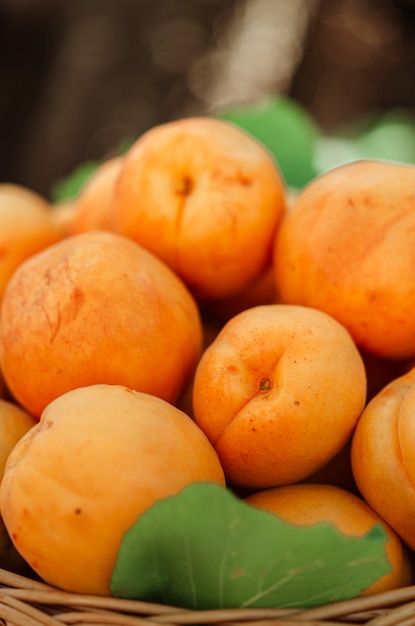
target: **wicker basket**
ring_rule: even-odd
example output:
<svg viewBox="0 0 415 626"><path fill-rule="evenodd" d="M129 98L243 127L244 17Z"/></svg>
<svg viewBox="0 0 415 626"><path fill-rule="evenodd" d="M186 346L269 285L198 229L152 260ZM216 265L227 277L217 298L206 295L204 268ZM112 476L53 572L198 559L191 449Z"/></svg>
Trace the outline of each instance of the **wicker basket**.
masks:
<svg viewBox="0 0 415 626"><path fill-rule="evenodd" d="M59 626L73 624L80 626L144 626L150 622L153 626L171 626L209 624L222 626L296 626L349 626L363 624L367 626L415 626L415 585L397 590L385 592L376 595L339 602L312 609L232 609L196 611L152 603L106 597L86 596L64 592L36 580L0 569L0 626Z"/></svg>

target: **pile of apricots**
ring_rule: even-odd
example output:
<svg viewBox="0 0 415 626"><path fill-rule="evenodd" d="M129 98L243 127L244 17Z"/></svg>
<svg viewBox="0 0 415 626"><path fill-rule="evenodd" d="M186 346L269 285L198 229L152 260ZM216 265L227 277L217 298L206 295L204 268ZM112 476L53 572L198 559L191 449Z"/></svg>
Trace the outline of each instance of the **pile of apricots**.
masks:
<svg viewBox="0 0 415 626"><path fill-rule="evenodd" d="M328 170L301 189L289 189L275 160L261 143L231 123L207 117L193 117L162 124L144 132L124 155L105 159L74 198L55 204L31 190L11 183L0 183L0 464L1 566L10 566L10 549L38 576L61 589L86 594L110 594L111 575L123 535L152 504L198 481L211 481L230 489L250 505L266 509L299 526L327 520L348 536L363 536L378 522L386 531L391 571L361 593L371 594L412 584L415 540L415 165L374 160L356 161Z"/></svg>

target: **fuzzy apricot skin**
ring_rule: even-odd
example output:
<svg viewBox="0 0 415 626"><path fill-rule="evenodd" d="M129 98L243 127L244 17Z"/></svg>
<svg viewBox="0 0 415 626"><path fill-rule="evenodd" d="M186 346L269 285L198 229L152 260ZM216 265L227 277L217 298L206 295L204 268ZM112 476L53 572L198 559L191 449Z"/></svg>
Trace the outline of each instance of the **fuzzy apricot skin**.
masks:
<svg viewBox="0 0 415 626"><path fill-rule="evenodd" d="M290 209L285 215L276 236L273 253L277 289L283 302L314 307L329 313L347 327L358 346L370 353L383 358L405 359L415 354L415 323L413 313L415 306L415 291L413 287L415 268L415 217L414 206L415 166L368 160L355 162L337 167L318 177L298 193Z"/></svg>
<svg viewBox="0 0 415 626"><path fill-rule="evenodd" d="M365 499L389 524L414 551L415 547L415 428L414 424L415 402L415 368L388 384L369 402L362 414L352 440L351 460L353 473L357 486Z"/></svg>
<svg viewBox="0 0 415 626"><path fill-rule="evenodd" d="M408 552L398 535L394 531L362 498L343 489L332 485L314 484L298 484L265 490L248 496L245 500L248 504L272 512L288 522L301 526L309 526L322 522L328 522L332 524L342 533L351 537L360 537L365 535L372 529L375 524L381 524L386 534L386 542L385 547L388 558L391 564L391 571L380 578L358 595L363 596L370 595L412 584L412 570Z"/></svg>
<svg viewBox="0 0 415 626"><path fill-rule="evenodd" d="M201 352L203 333L198 307L193 297L179 278L160 260L131 240L111 232L91 231L66 238L21 265L11 279L4 295L0 326L0 363L7 386L20 404L38 418L49 402L62 393L78 387L97 383L120 384L155 395L174 403L192 376Z"/></svg>
<svg viewBox="0 0 415 626"><path fill-rule="evenodd" d="M37 420L30 415L14 402L2 398L0 401L0 485L3 478L5 465L8 458L11 452L17 444L29 430L37 424ZM16 550L14 545L5 526L0 511L0 567L16 573L30 575L28 566Z"/></svg>
<svg viewBox="0 0 415 626"><path fill-rule="evenodd" d="M72 223L75 213L75 202L73 198L67 199L51 204L50 211L51 218L60 233L60 240L73 234L72 231Z"/></svg>
<svg viewBox="0 0 415 626"><path fill-rule="evenodd" d="M305 307L275 304L255 307L242 312L228 321L202 356L195 372L193 392L193 414L196 422L212 442L221 460L228 482L240 487L258 489L296 482L303 479L325 465L344 446L351 435L365 403L366 391L366 375L359 352L346 329L325 313Z"/></svg>
<svg viewBox="0 0 415 626"><path fill-rule="evenodd" d="M158 500L176 494L189 484L200 481L210 481L224 486L224 475L216 454L207 439L188 416L161 399L120 386L108 385L96 385L77 389L62 395L46 407L38 424L17 444L8 460L0 492L0 504L6 526L16 548L34 570L48 583L69 591L86 594L110 594L110 581L123 535L136 522L137 518Z"/></svg>
<svg viewBox="0 0 415 626"><path fill-rule="evenodd" d="M276 163L268 151L251 136L228 122L206 117L190 117L159 125L142 134L124 157L124 163L116 185L113 215L114 229L138 242L164 260L181 277L198 299L226 297L238 293L260 276L270 262L273 238L285 208L285 185Z"/></svg>
<svg viewBox="0 0 415 626"><path fill-rule="evenodd" d="M11 400L0 399L0 483L3 476L5 464L9 455L13 448L17 443L32 427L36 425L38 420L33 417L21 407Z"/></svg>
<svg viewBox="0 0 415 626"><path fill-rule="evenodd" d="M115 186L123 165L123 156L116 156L102 162L92 174L78 194L74 201L74 208L73 213L69 227L69 234L76 234L94 229L113 230L112 219L112 204L114 200Z"/></svg>
<svg viewBox="0 0 415 626"><path fill-rule="evenodd" d="M23 186L9 183L0 183L0 301L8 282L13 273L20 264L32 255L57 242L61 237L60 230L51 217L50 206L47 200L39 194Z"/></svg>

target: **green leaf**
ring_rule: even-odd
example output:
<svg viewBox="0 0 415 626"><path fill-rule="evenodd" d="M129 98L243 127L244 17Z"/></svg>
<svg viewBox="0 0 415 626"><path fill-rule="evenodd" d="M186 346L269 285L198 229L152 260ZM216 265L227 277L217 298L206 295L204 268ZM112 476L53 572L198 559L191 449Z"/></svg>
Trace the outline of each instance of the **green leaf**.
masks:
<svg viewBox="0 0 415 626"><path fill-rule="evenodd" d="M365 536L357 538L343 535L327 522L308 527L300 527L287 523L271 513L253 507L223 487L209 483L197 483L186 488L177 495L159 501L142 515L124 537L112 576L111 589L114 596L157 602L194 609L210 609L230 607L311 607L354 597L391 569L385 550L386 535L382 527L378 524Z"/></svg>
<svg viewBox="0 0 415 626"><path fill-rule="evenodd" d="M256 138L270 151L277 163L288 186L299 189L316 176L313 160L315 142L320 135L320 131L307 111L298 103L286 97L278 97L217 112L216 117L230 121Z"/></svg>
<svg viewBox="0 0 415 626"><path fill-rule="evenodd" d="M415 163L415 114L397 110L392 110L384 114L375 117L358 139L357 142L363 154L368 158L377 158L408 163Z"/></svg>
<svg viewBox="0 0 415 626"><path fill-rule="evenodd" d="M76 197L87 181L99 165L99 161L89 161L80 165L68 176L56 182L53 186L50 194L52 202L58 202Z"/></svg>
<svg viewBox="0 0 415 626"><path fill-rule="evenodd" d="M111 157L108 155L100 160L92 160L86 161L80 164L67 176L55 182L51 189L50 196L52 202L58 202L75 198L80 192L83 187L95 171L105 160ZM126 136L122 140L117 150L112 156L119 155L125 155L137 139L137 137Z"/></svg>
<svg viewBox="0 0 415 626"><path fill-rule="evenodd" d="M315 146L315 167L318 172L322 173L333 167L349 162L362 159L376 159L404 163L415 164L415 112L396 108L381 114L373 114L358 120L344 128L336 134L331 136L319 136Z"/></svg>

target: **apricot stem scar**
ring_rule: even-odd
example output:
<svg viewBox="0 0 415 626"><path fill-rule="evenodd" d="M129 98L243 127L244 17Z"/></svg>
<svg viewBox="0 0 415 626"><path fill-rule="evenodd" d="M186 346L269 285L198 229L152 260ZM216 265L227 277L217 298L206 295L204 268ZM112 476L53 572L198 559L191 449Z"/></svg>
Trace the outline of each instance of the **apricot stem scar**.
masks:
<svg viewBox="0 0 415 626"><path fill-rule="evenodd" d="M272 382L270 378L266 377L264 377L260 379L259 384L259 388L261 392L270 390L272 386Z"/></svg>
<svg viewBox="0 0 415 626"><path fill-rule="evenodd" d="M180 182L180 187L177 188L176 193L179 195L187 196L188 195L192 192L193 188L193 181L191 177L187 176L183 176L183 177Z"/></svg>

